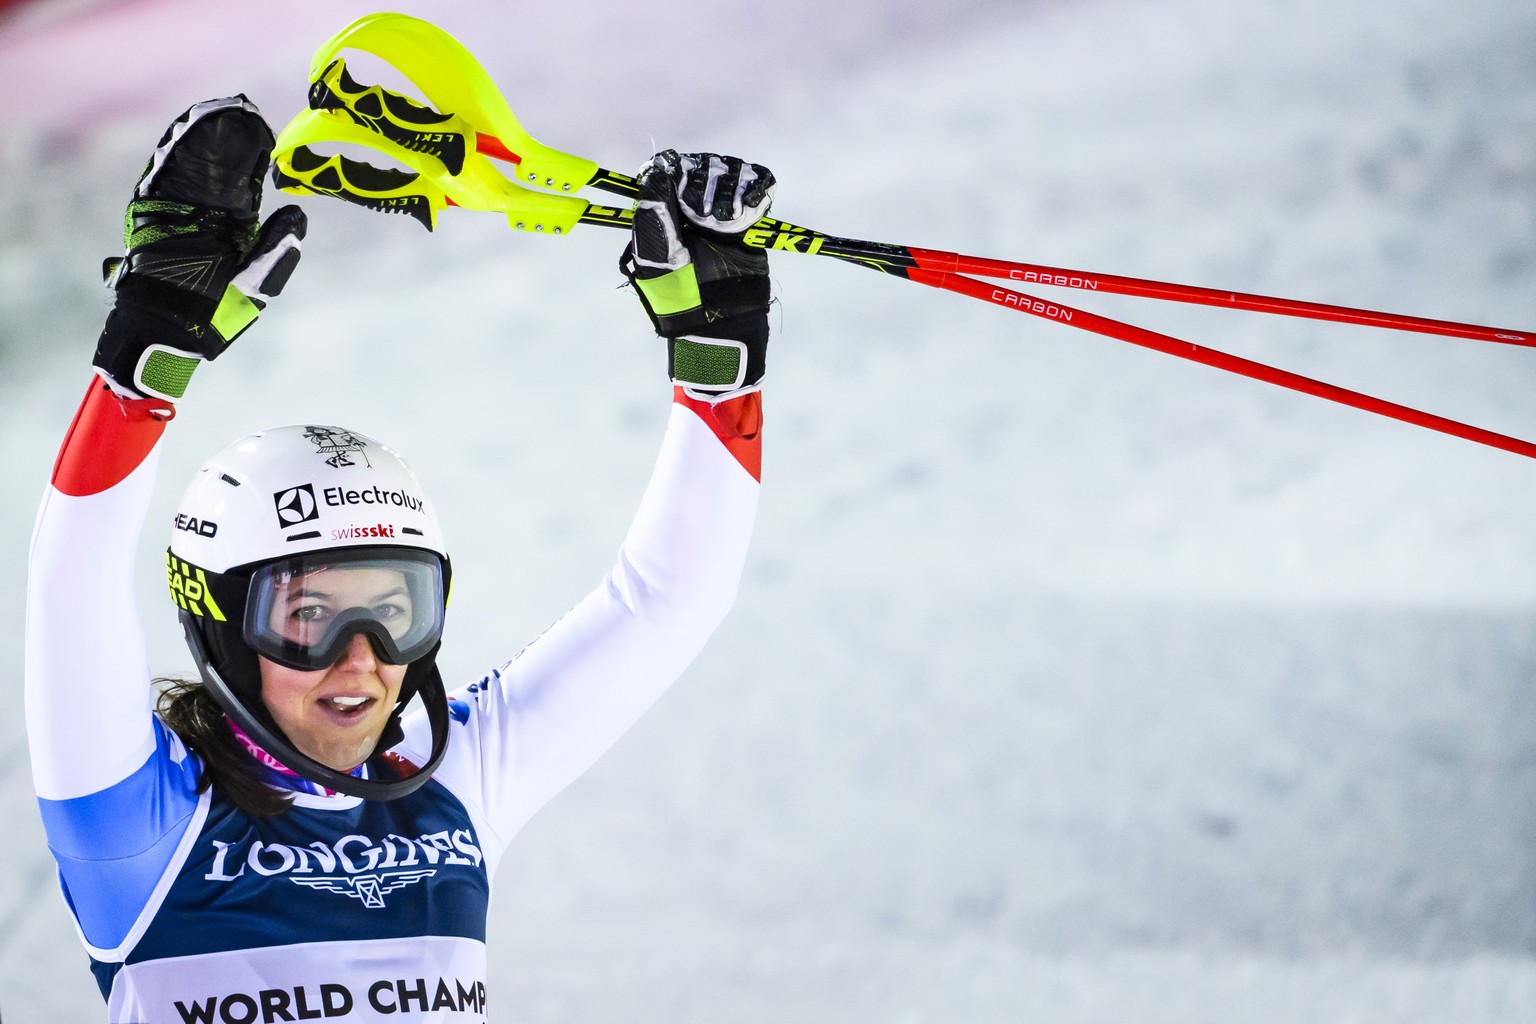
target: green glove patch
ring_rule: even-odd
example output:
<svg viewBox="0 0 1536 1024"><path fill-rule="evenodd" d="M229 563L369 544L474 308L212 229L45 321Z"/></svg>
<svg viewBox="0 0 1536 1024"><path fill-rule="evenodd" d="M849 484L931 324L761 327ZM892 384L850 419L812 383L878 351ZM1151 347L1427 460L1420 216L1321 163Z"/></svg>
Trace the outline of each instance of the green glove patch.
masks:
<svg viewBox="0 0 1536 1024"><path fill-rule="evenodd" d="M671 377L675 382L689 386L714 390L733 389L741 385L744 374L745 345L738 342L707 342L686 338L673 339L670 347Z"/></svg>
<svg viewBox="0 0 1536 1024"><path fill-rule="evenodd" d="M184 394L192 375L201 359L182 355L162 347L151 347L145 354L134 381L139 390L145 394L163 396L170 400L179 400Z"/></svg>
<svg viewBox="0 0 1536 1024"><path fill-rule="evenodd" d="M697 308L702 304L695 265L690 263L677 270L652 278L637 277L634 284L641 291L653 314L659 317L673 316Z"/></svg>
<svg viewBox="0 0 1536 1024"><path fill-rule="evenodd" d="M261 310L250 298L232 284L227 287L223 296L211 319L211 325L226 342L231 341L257 319Z"/></svg>

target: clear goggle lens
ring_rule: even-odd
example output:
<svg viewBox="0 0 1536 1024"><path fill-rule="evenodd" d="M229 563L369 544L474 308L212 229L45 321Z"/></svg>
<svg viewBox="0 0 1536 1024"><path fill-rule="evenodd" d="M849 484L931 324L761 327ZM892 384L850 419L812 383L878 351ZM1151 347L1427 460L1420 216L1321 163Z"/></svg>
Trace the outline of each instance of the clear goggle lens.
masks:
<svg viewBox="0 0 1536 1024"><path fill-rule="evenodd" d="M353 634L364 633L381 659L393 664L409 664L428 653L441 636L444 611L444 585L441 561L429 552L398 549L383 552L367 549L356 552L329 552L301 555L262 567L253 573L248 593L244 630L245 641L257 652L287 667L311 671L329 667L341 656Z"/></svg>

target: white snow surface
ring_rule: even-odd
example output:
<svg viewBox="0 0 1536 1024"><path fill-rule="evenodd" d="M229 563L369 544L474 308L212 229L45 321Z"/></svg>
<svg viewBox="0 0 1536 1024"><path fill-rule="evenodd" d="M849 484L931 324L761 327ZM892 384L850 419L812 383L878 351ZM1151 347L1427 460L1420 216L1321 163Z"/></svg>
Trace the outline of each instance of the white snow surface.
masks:
<svg viewBox="0 0 1536 1024"><path fill-rule="evenodd" d="M829 260L778 254L762 516L738 607L698 662L643 723L520 835L498 881L491 936L493 1021L1333 1023L1536 1020L1536 463ZM741 153L777 171L779 216L837 234L1522 329L1536 328L1536 12L1529 0L1078 0L933 0L523 4L464 0L401 5L450 29L484 60L535 137L625 171L662 146ZM614 267L622 236L590 227L561 239L513 234L497 217L450 210L430 236L411 223L312 198L305 259L288 290L225 358L200 371L167 439L161 496L142 545L142 604L158 672L190 672L157 566L172 502L197 463L232 437L276 422L334 420L383 437L411 456L442 510L457 569L445 674L464 681L513 654L604 572L648 472L669 401L660 349ZM7 471L0 627L18 681L26 545L36 500L81 391L107 300L98 261L120 249L121 207L163 125L194 100L245 90L278 125L302 105L309 54L366 3L44 0L0 19L0 445ZM1049 297L1512 435L1536 439L1536 351L1060 290ZM104 1010L52 879L27 769L19 681L0 714L0 806L11 825L0 883L0 1011L7 1022L101 1020Z"/></svg>

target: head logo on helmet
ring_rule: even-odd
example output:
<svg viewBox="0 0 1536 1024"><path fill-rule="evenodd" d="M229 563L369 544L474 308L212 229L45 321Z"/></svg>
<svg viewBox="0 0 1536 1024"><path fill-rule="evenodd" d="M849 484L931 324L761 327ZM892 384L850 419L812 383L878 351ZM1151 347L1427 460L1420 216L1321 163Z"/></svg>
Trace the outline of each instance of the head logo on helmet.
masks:
<svg viewBox="0 0 1536 1024"><path fill-rule="evenodd" d="M397 453L366 435L338 427L309 425L272 428L237 440L209 459L196 474L176 510L176 524L217 522L216 530L173 529L169 551L169 581L190 648L208 689L234 721L278 760L311 780L343 793L385 800L403 795L424 783L447 747L447 701L435 662L450 575L448 559L436 518L415 474ZM336 771L301 754L284 736L262 703L258 654L292 667L315 671L354 632L364 633L384 659L408 666L398 706L373 756L400 742L399 714L419 694L432 721L433 753L420 772L403 779L356 778ZM332 563L395 566L411 584L417 620L409 637L394 637L377 623L359 615L311 646L268 636L248 612L260 605L258 588L293 565L313 568ZM370 516L366 529L359 527L359 514Z"/></svg>
<svg viewBox="0 0 1536 1024"><path fill-rule="evenodd" d="M173 556L167 552L167 567L168 583L172 597L182 611L198 617L207 616L220 621L225 621L226 617L210 591L205 571Z"/></svg>

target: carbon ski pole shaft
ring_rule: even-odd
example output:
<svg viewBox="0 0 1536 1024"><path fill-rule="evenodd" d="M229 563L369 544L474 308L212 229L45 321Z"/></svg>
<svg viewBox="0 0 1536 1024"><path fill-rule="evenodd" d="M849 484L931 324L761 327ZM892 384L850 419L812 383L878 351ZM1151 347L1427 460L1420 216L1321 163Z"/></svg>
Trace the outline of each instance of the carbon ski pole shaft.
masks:
<svg viewBox="0 0 1536 1024"><path fill-rule="evenodd" d="M991 278L1003 278L1025 284L1040 284L1328 321L1475 340L1536 347L1536 334L1526 332L1327 304L1033 264L997 260L935 250L910 249L917 264L925 270L973 274Z"/></svg>
<svg viewBox="0 0 1536 1024"><path fill-rule="evenodd" d="M1057 303L1046 302L1024 293L961 275L918 268L907 272L911 280L944 290L960 293L1008 308L1292 390L1530 458L1536 458L1536 443L1510 436L1323 382L1295 373Z"/></svg>

